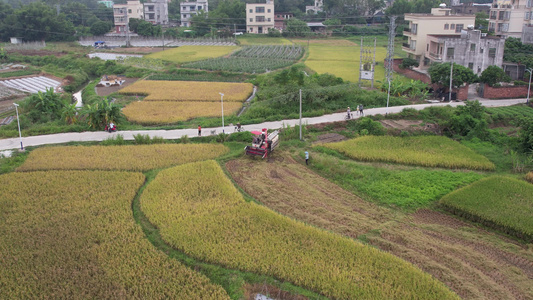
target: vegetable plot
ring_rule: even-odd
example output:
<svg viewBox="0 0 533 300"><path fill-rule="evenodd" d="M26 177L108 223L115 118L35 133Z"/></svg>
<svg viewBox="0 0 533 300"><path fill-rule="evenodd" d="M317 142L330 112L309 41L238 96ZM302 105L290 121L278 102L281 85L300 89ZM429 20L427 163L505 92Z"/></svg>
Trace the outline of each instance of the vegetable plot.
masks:
<svg viewBox="0 0 533 300"><path fill-rule="evenodd" d="M151 222L159 228L161 235L168 243L190 255L209 262L258 273L271 275L317 291L331 298L344 299L410 299L422 297L426 299L458 299L444 285L407 262L373 248L322 230L312 227L275 213L268 209L251 202L246 202L215 161L206 161L181 166L161 171L144 191L141 197L141 208Z"/></svg>
<svg viewBox="0 0 533 300"><path fill-rule="evenodd" d="M292 65L301 58L304 52L303 47L294 45L275 45L253 46L244 46L241 50L237 51L227 58L223 57L186 64L183 67L211 70L218 70L239 72L252 73L262 73Z"/></svg>
<svg viewBox="0 0 533 300"><path fill-rule="evenodd" d="M144 174L127 172L79 171L47 171L43 172L13 173L0 176L0 219L2 223L0 229L0 299L192 299L230 299L222 287L211 283L208 278L192 270L154 248L132 216L131 206L132 200L145 179Z"/></svg>

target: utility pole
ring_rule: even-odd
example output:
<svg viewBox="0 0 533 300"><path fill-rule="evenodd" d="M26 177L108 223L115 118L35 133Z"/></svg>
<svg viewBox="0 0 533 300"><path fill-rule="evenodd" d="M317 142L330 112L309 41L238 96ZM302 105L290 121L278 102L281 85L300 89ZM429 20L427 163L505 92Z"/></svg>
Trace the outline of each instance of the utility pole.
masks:
<svg viewBox="0 0 533 300"><path fill-rule="evenodd" d="M299 137L301 141L302 139L302 91L300 88L299 93L299 112Z"/></svg>
<svg viewBox="0 0 533 300"><path fill-rule="evenodd" d="M452 58L451 65L450 75L449 92L449 100L451 103L452 99L452 86L453 69L454 60Z"/></svg>
<svg viewBox="0 0 533 300"><path fill-rule="evenodd" d="M126 47L130 47L130 43L129 28L128 12L128 8L126 6L124 10L125 15L126 29Z"/></svg>
<svg viewBox="0 0 533 300"><path fill-rule="evenodd" d="M390 19L390 23L388 41L387 54L387 58L385 62L386 72L386 78L388 82L387 108L388 106L389 108L390 91L391 87L391 82L393 78L393 70L394 48L394 44L396 24L395 23L397 16L391 16Z"/></svg>
<svg viewBox="0 0 533 300"><path fill-rule="evenodd" d="M56 15L59 15L60 13L60 4L56 4Z"/></svg>

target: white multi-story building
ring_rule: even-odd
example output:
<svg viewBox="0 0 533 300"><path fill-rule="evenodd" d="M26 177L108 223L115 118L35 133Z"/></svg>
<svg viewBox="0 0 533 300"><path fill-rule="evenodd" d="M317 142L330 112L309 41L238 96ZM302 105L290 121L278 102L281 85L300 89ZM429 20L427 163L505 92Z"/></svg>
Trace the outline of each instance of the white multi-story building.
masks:
<svg viewBox="0 0 533 300"><path fill-rule="evenodd" d="M453 62L469 68L476 74L479 75L489 66L494 65L502 68L505 39L494 36L488 36L482 33L479 30L470 29L463 30L461 36L453 35L427 35L427 42L429 46L425 52L425 58L432 62Z"/></svg>
<svg viewBox="0 0 533 300"><path fill-rule="evenodd" d="M408 37L408 42L401 48L412 58L418 60L421 66L428 65L429 61L424 59L424 55L425 51L429 50L429 44L426 37L431 34L443 35L460 36L462 30L467 28L467 26L475 24L475 15L468 15L452 14L451 9L442 4L441 7L432 9L430 14L405 14L405 21L409 21L409 28L403 32L403 35Z"/></svg>
<svg viewBox="0 0 533 300"><path fill-rule="evenodd" d="M319 12L323 12L323 0L314 0L314 5L312 6L306 6L306 13L311 14L309 13L316 14Z"/></svg>
<svg viewBox="0 0 533 300"><path fill-rule="evenodd" d="M267 34L269 30L274 28L275 23L274 12L274 1L270 0L266 0L266 3L254 3L246 4L246 25L248 33L261 34Z"/></svg>
<svg viewBox="0 0 533 300"><path fill-rule="evenodd" d="M533 25L533 0L508 0L504 1L500 0L494 0L489 15L489 30L504 38L511 37L521 38L524 26L529 26Z"/></svg>
<svg viewBox="0 0 533 300"><path fill-rule="evenodd" d="M196 15L197 15L199 11L209 12L208 11L208 1L206 0L202 0L193 2L192 1L180 3L181 25L181 26L186 27L190 27L191 25L191 18Z"/></svg>
<svg viewBox="0 0 533 300"><path fill-rule="evenodd" d="M152 24L159 25L168 25L169 21L168 14L168 4L167 0L151 0L151 2L144 3L144 17L145 21L151 22Z"/></svg>
<svg viewBox="0 0 533 300"><path fill-rule="evenodd" d="M126 33L127 25L131 18L143 19L143 5L140 1L136 0L130 0L125 4L113 4L114 22L116 33Z"/></svg>

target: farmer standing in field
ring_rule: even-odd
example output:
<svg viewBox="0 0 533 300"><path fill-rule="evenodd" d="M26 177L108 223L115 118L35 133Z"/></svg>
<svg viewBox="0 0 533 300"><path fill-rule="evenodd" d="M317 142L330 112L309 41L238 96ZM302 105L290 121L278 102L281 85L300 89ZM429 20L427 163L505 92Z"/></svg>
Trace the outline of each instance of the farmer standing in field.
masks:
<svg viewBox="0 0 533 300"><path fill-rule="evenodd" d="M198 136L201 137L201 127L202 126L198 125Z"/></svg>

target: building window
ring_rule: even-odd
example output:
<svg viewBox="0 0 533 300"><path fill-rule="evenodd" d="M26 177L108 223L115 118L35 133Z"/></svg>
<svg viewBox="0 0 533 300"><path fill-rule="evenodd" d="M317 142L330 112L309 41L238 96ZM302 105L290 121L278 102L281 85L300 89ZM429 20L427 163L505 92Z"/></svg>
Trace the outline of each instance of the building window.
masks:
<svg viewBox="0 0 533 300"><path fill-rule="evenodd" d="M481 71L481 67L478 66L477 71L477 73L480 73Z"/></svg>
<svg viewBox="0 0 533 300"><path fill-rule="evenodd" d="M471 45L470 43L470 51L474 52L476 48L476 44L472 43Z"/></svg>
<svg viewBox="0 0 533 300"><path fill-rule="evenodd" d="M488 56L492 58L495 58L496 56L496 48L489 48L489 51Z"/></svg>
<svg viewBox="0 0 533 300"><path fill-rule="evenodd" d="M265 12L265 8L263 7L256 7L255 12L258 13L263 13Z"/></svg>
<svg viewBox="0 0 533 300"><path fill-rule="evenodd" d="M468 64L468 68L472 70L473 70L473 63L471 62L469 63Z"/></svg>
<svg viewBox="0 0 533 300"><path fill-rule="evenodd" d="M252 34L253 30L253 26L252 28L251 26L249 32L251 32Z"/></svg>
<svg viewBox="0 0 533 300"><path fill-rule="evenodd" d="M271 18L268 18L267 21L270 22L271 22Z"/></svg>
<svg viewBox="0 0 533 300"><path fill-rule="evenodd" d="M491 11L490 14L490 19L494 19L493 20L497 19L497 11Z"/></svg>
<svg viewBox="0 0 533 300"><path fill-rule="evenodd" d="M427 51L429 51L429 44L427 44L426 52Z"/></svg>
<svg viewBox="0 0 533 300"><path fill-rule="evenodd" d="M455 29L455 24L451 24L450 29L453 30Z"/></svg>
<svg viewBox="0 0 533 300"><path fill-rule="evenodd" d="M202 6L198 6L197 10L202 10L204 8Z"/></svg>
<svg viewBox="0 0 533 300"><path fill-rule="evenodd" d="M270 13L271 13L271 9L268 9L267 12Z"/></svg>
<svg viewBox="0 0 533 300"><path fill-rule="evenodd" d="M281 16L279 15L275 16L278 18L281 18Z"/></svg>
<svg viewBox="0 0 533 300"><path fill-rule="evenodd" d="M253 9L251 9L250 8L249 13L253 13Z"/></svg>
<svg viewBox="0 0 533 300"><path fill-rule="evenodd" d="M185 19L186 17L186 13L185 15L184 13L182 17Z"/></svg>
<svg viewBox="0 0 533 300"><path fill-rule="evenodd" d="M132 14L130 13L132 13L132 10L130 9L128 9L128 13Z"/></svg>
<svg viewBox="0 0 533 300"><path fill-rule="evenodd" d="M455 31L456 33L460 33L462 30L464 25L462 24L457 24L456 27Z"/></svg>
<svg viewBox="0 0 533 300"><path fill-rule="evenodd" d="M447 58L453 58L454 56L454 48L447 48Z"/></svg>
<svg viewBox="0 0 533 300"><path fill-rule="evenodd" d="M484 51L484 49L482 48L480 48L480 53L483 53Z"/></svg>
<svg viewBox="0 0 533 300"><path fill-rule="evenodd" d="M525 17L524 18L525 20L529 20L530 18L530 12L525 12Z"/></svg>
<svg viewBox="0 0 533 300"><path fill-rule="evenodd" d="M253 22L253 18L250 18L249 21L252 22Z"/></svg>
<svg viewBox="0 0 533 300"><path fill-rule="evenodd" d="M444 30L448 30L449 28L449 24L445 24L444 26Z"/></svg>
<svg viewBox="0 0 533 300"><path fill-rule="evenodd" d="M256 20L254 21L259 22L263 22L265 21L265 17L263 16L256 16Z"/></svg>

